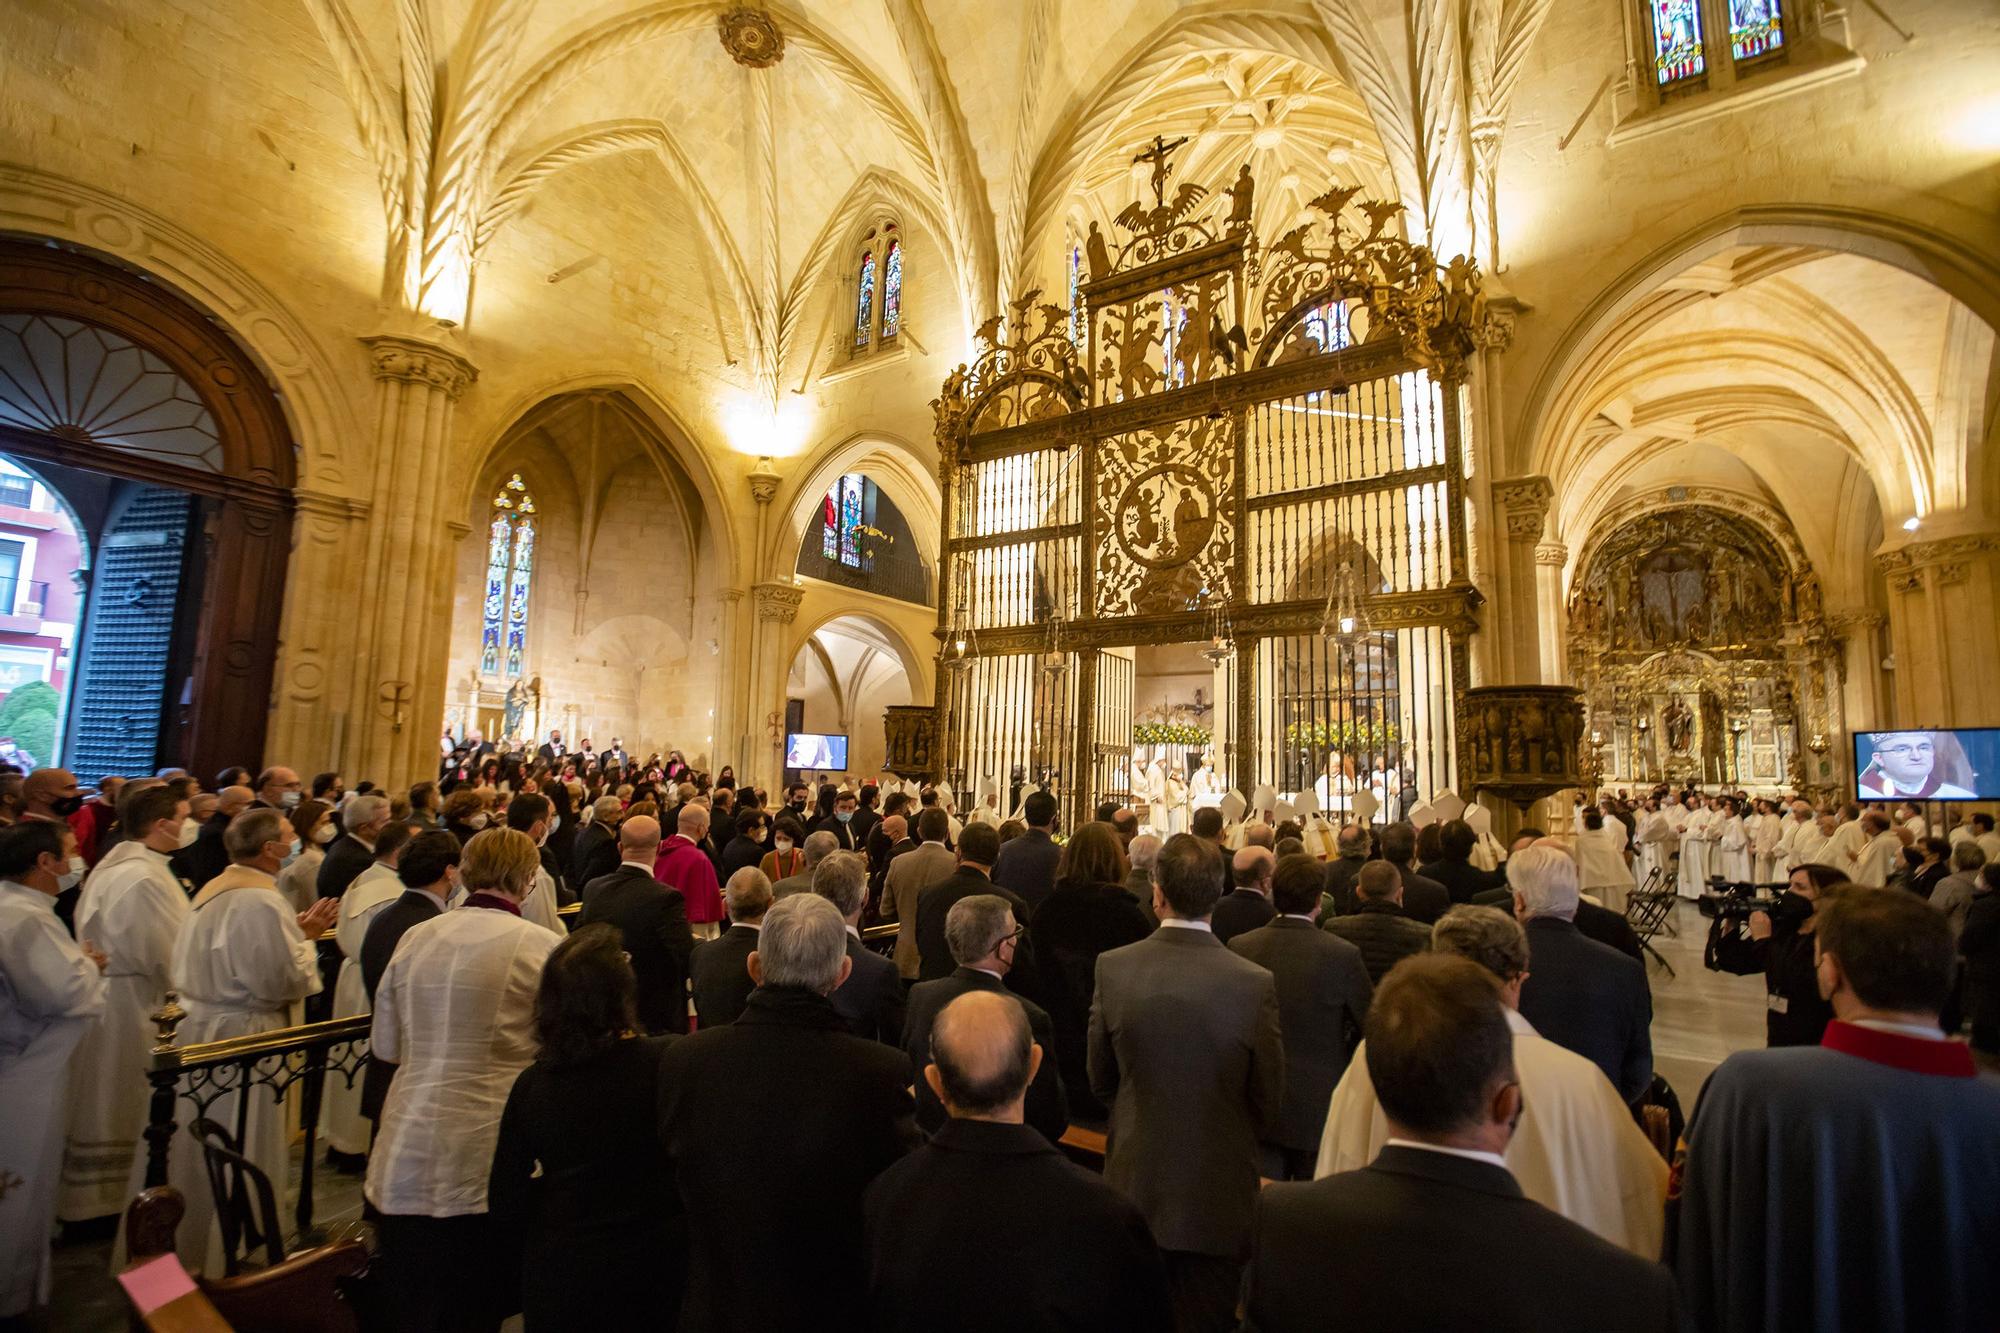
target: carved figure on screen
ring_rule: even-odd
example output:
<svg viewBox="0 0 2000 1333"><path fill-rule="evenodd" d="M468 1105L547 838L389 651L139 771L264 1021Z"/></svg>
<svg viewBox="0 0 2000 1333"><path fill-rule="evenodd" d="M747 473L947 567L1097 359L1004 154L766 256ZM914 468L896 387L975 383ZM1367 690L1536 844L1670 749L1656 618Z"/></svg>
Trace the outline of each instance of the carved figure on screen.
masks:
<svg viewBox="0 0 2000 1333"><path fill-rule="evenodd" d="M1255 185L1249 166L1246 162L1241 168L1234 184L1224 192L1231 198L1231 209L1226 222L1228 230L1246 230L1251 226Z"/></svg>
<svg viewBox="0 0 2000 1333"><path fill-rule="evenodd" d="M1677 756L1687 756L1692 750L1694 715L1681 698L1673 697L1661 713L1662 729L1665 735L1669 752Z"/></svg>
<svg viewBox="0 0 2000 1333"><path fill-rule="evenodd" d="M1112 263L1107 244L1096 220L1090 222L1086 243L1086 253L1091 279L1094 283L1110 276L1112 272Z"/></svg>

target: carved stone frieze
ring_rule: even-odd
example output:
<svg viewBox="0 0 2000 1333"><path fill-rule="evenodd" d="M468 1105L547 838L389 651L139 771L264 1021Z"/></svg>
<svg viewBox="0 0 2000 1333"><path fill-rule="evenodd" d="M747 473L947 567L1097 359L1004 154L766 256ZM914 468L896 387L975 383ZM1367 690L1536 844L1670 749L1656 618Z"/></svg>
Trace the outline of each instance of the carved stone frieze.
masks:
<svg viewBox="0 0 2000 1333"><path fill-rule="evenodd" d="M1559 568L1567 563L1570 548L1560 542L1539 542L1534 549L1535 562L1539 565Z"/></svg>
<svg viewBox="0 0 2000 1333"><path fill-rule="evenodd" d="M784 583L765 583L756 585L754 591L757 619L761 622L790 624L795 620L804 595L804 588Z"/></svg>
<svg viewBox="0 0 2000 1333"><path fill-rule="evenodd" d="M424 384L443 391L454 400L477 378L477 369L461 354L443 345L401 335L385 334L362 338L371 351L373 374L379 379Z"/></svg>
<svg viewBox="0 0 2000 1333"><path fill-rule="evenodd" d="M1494 500L1503 513L1508 536L1516 540L1534 540L1540 537L1553 499L1553 484L1545 475L1495 481L1493 485Z"/></svg>

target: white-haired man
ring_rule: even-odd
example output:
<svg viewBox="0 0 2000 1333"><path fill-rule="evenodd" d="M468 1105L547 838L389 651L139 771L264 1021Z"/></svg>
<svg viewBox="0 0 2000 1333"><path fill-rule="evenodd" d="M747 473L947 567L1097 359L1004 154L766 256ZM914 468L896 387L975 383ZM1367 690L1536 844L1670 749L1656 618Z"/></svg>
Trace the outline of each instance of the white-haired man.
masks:
<svg viewBox="0 0 2000 1333"><path fill-rule="evenodd" d="M1579 898L1577 863L1565 851L1546 841L1515 852L1506 865L1516 917L1527 931L1533 966L1521 992L1519 1010L1540 1034L1598 1064L1628 1104L1637 1101L1650 1087L1653 1075L1650 1036L1651 1004L1643 965L1615 949L1583 936L1573 924Z"/></svg>
<svg viewBox="0 0 2000 1333"><path fill-rule="evenodd" d="M868 1183L917 1142L910 1093L912 1072L903 1051L854 1036L829 999L850 975L846 925L834 903L815 894L794 894L771 905L747 965L758 985L737 1022L695 1032L669 1046L660 1068L660 1133L689 1216L704 1219L690 1234L682 1327L723 1330L823 1327L834 1310L858 1324L867 1299L860 1198ZM783 1131L758 1134L755 1151L744 1152L746 1126L781 1126Z"/></svg>
<svg viewBox="0 0 2000 1333"><path fill-rule="evenodd" d="M390 804L386 797L373 793L354 796L339 815L345 832L328 847L318 873L315 888L319 897L338 899L355 879L374 863L374 843L390 817Z"/></svg>

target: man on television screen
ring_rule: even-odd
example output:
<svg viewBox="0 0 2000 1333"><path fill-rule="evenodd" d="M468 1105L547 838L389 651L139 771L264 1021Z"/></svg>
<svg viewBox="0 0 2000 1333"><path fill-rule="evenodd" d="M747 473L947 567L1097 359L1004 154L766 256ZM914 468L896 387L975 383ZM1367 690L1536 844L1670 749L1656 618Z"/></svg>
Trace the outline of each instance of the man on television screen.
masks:
<svg viewBox="0 0 2000 1333"><path fill-rule="evenodd" d="M835 764L830 740L825 736L816 734L794 734L792 741L791 751L787 758L787 767L796 770L829 770L841 766Z"/></svg>
<svg viewBox="0 0 2000 1333"><path fill-rule="evenodd" d="M1869 734L1868 739L1872 749L1857 780L1861 797L1874 800L1974 799L1974 775L1956 736L1948 732L1900 731Z"/></svg>

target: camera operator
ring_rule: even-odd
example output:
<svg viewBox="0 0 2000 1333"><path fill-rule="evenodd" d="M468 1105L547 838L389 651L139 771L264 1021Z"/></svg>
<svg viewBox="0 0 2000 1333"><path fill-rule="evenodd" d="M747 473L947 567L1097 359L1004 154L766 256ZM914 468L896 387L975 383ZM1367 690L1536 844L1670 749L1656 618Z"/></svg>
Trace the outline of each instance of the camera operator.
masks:
<svg viewBox="0 0 2000 1333"><path fill-rule="evenodd" d="M1804 864L1793 867L1788 886L1772 913L1756 912L1749 917L1749 933L1764 964L1767 992L1767 1046L1818 1045L1833 1014L1831 1006L1819 993L1813 935L1815 913L1847 879L1840 871L1822 864Z"/></svg>

